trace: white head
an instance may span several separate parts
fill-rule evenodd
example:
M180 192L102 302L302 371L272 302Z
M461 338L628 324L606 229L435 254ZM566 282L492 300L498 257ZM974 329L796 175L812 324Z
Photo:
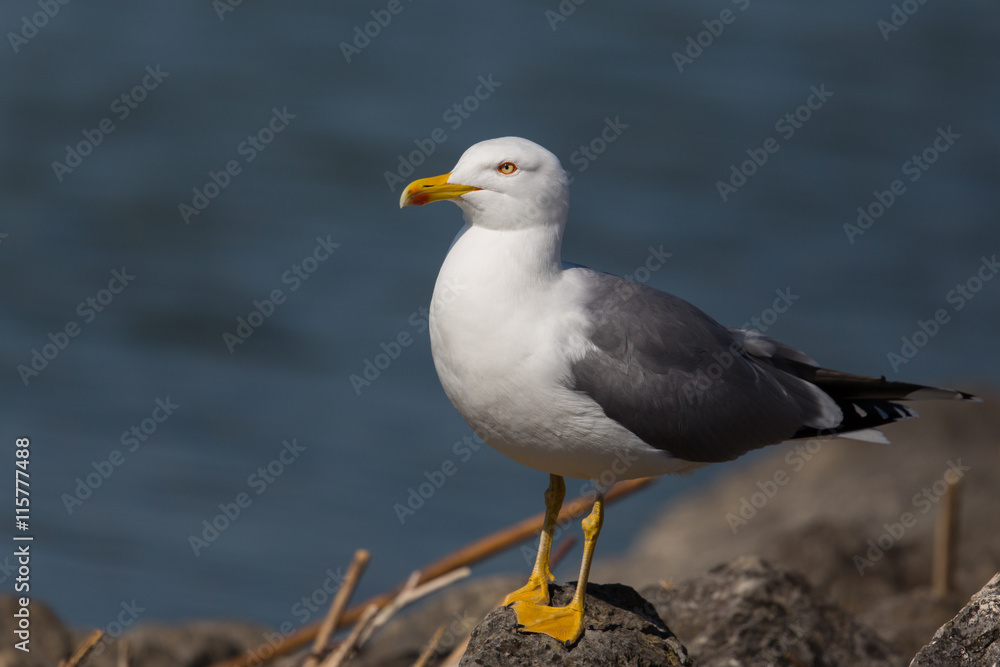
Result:
M451 172L435 177L415 181L405 188L400 199L400 207L425 204L442 200L454 201L463 211L465 220L469 225L501 230L543 226L564 227L568 209L568 178L557 157L546 149L528 140L517 137L504 137L480 142L467 149Z

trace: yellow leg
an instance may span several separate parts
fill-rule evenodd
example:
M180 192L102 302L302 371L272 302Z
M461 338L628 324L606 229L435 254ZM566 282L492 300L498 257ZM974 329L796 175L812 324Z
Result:
M562 477L552 474L544 497L546 510L536 561L527 584L506 596L502 605L507 605L517 602L546 605L549 601L548 583L555 579L550 570L550 557L553 534L565 494L565 484Z
M542 604L518 603L513 608L517 615L518 623L523 626L524 631L545 634L567 644L571 644L577 640L583 632L584 602L594 550L603 522L603 495L598 494L591 513L582 522L585 541L579 579L575 593L569 604L564 607L553 607Z

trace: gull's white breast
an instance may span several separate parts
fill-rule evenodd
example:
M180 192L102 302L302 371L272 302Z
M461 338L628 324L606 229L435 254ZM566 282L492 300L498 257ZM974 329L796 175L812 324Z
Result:
M520 463L544 471L569 477L618 480L680 471L692 466L650 446L604 414L599 405L583 393L572 390L571 365L587 351L586 273L580 270L563 270L558 259L534 253L553 245L541 236L553 231L539 228L498 231L466 226L452 246L437 278L430 309L430 336L434 362L444 390L461 415L489 445Z

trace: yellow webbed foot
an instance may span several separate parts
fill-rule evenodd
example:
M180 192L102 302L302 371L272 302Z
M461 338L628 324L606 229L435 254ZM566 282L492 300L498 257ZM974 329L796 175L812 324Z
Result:
M583 631L584 612L582 605L577 606L572 602L564 607L554 607L543 605L520 603L513 606L519 625L523 626L523 631L527 632L545 634L567 645L574 643L581 635Z
M515 603L520 603L532 605L546 605L550 602L548 581L555 578L550 574L545 577L532 574L527 584L521 588L507 595L503 601L502 606L506 606Z

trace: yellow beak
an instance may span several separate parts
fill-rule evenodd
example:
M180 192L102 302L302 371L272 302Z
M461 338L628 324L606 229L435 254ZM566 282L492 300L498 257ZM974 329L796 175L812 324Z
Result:
M443 175L417 180L409 184L403 191L400 198L400 208L408 206L420 206L437 201L443 200L456 199L469 192L479 190L480 188L447 182L451 174L450 172Z

